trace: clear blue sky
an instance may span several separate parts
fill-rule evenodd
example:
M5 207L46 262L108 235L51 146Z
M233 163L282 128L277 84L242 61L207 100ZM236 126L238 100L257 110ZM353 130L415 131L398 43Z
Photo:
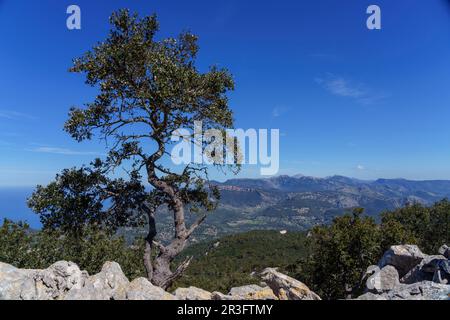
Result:
M443 0L340 0L294 0L260 1L248 0L192 1L156 0L146 1L66 0L40 1L0 0L0 186L45 184L62 168L88 163L96 155L104 153L104 147L96 143L75 143L62 129L69 107L90 101L95 92L84 85L82 76L67 73L73 59L104 38L108 30L108 17L114 9L126 7L143 15L157 13L161 23L161 36L175 36L179 31L188 29L199 35L201 47L199 62L201 69L213 64L229 68L235 77L237 87L231 98L231 105L235 112L237 128L279 128L281 132L281 173L323 176L338 174L366 179L403 177L413 179L450 179L450 6ZM66 30L66 7L71 4L80 5L82 12L82 31ZM382 12L382 31L369 31L366 27L366 8L371 4L380 5ZM258 168L246 168L240 177L257 177Z

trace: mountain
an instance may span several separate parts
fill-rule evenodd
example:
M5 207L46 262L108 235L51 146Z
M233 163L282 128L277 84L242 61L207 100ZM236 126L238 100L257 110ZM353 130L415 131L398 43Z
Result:
M253 230L279 230L304 231L315 225L329 223L335 217L351 211L354 207L362 207L366 209L366 214L378 219L381 212L398 208L409 203L418 202L425 205L429 205L444 198L450 197L450 181L441 180L429 181L414 181L402 179L380 179L372 181L367 181L341 176L335 176L323 178L311 177L301 175L291 176L284 175L265 179L233 179L222 182L215 182L222 195L219 208L213 213L208 218L197 236L197 240ZM167 221L161 224L161 228L169 235L172 231L166 228L170 221L170 216L166 215ZM193 220L194 216L187 219Z

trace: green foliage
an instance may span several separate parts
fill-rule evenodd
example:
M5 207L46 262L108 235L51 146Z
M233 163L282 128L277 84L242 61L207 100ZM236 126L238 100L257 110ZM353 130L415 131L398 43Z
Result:
M290 274L289 266L293 264L304 256L306 237L304 233L295 232L282 235L276 231L253 231L245 233L227 236L216 241L205 243L194 244L185 250L180 260L185 256L194 256L194 259L182 278L175 283L174 287L196 286L211 291L220 291L226 293L233 287L250 284L257 284L261 281L257 274L267 267L278 267L280 271Z
M358 292L361 276L367 267L377 261L381 253L380 242L381 235L375 221L369 217L362 217L363 209L358 208L354 210L353 214L335 218L330 226L319 226L312 229L309 239L309 256L299 264L298 277L324 298L344 298L349 294Z
M335 218L330 226L314 227L310 233L307 258L300 261L296 267L296 277L304 281L323 298L330 299L342 299L350 295L354 296L360 294L362 275L369 265L377 264L383 253L392 245L407 244L416 244L425 252L429 254L435 254L440 246L445 243L450 243L450 201L443 200L430 207L415 204L390 212L382 213L382 223L377 225L372 218L362 217L362 209L356 209L352 215Z
M435 254L440 246L445 243L450 243L450 203L446 198L430 207L426 207L419 204L409 206L390 212L386 212L382 214L382 226L386 227L389 226L395 229L387 234L394 235L401 238L396 241L390 240L390 243L402 243L402 237L406 238L411 243L416 243L425 252L431 254ZM389 241L385 241L385 247L389 245Z
M139 242L132 246L127 245L123 237L113 237L103 231L93 228L84 229L81 237L72 237L56 231L48 231L32 232L27 224L19 223L14 223L6 219L0 229L0 261L21 268L43 269L58 261L62 260L75 262L82 269L94 274L99 272L106 261L114 261L120 264L125 274L131 279L137 278L145 275L142 262L143 244Z
M15 223L7 219L5 219L2 226L0 228L0 261L12 264L20 268L26 268L30 267L32 238L31 231L29 225L21 222L19 223Z
M145 188L138 182L138 176L132 176L128 182L122 179L110 179L103 174L102 163L98 158L88 167L66 169L56 176L55 180L46 186L38 186L28 201L28 206L39 215L44 230L59 231L71 237L77 237L82 235L85 228L90 227L100 228L112 233L122 226L135 226L142 222L141 216L135 214L134 210L139 209L146 197Z
M187 256L195 256L185 275L175 283L174 287L196 286L212 291L216 290L226 293L231 287L261 282L255 274L267 267L275 267L305 283L325 299L338 299L359 295L361 287L361 277L368 266L377 263L387 248L392 245L403 244L417 244L426 253L435 254L440 245L450 242L450 201L443 200L430 207L425 207L417 204L382 214L382 223L377 225L372 218L364 216L362 209L356 209L353 214L335 218L331 225L314 227L308 234L291 232L283 235L275 231L255 231L223 237L219 240L194 244L189 247L174 262L175 266ZM74 238L57 231L49 231L33 232L28 225L6 220L0 228L0 261L10 263L22 268L45 268L59 260L74 261L92 274L98 272L105 261L115 261L119 263L128 277L131 279L145 275L142 264L143 241L138 241L132 246L126 244L122 237L114 236L95 228L84 228L82 238Z

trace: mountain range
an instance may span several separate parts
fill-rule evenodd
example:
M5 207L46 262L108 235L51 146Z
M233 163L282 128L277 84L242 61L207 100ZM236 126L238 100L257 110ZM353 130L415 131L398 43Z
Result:
M302 231L307 230L315 225L329 223L335 217L351 211L354 207L364 207L367 215L378 219L381 212L398 208L411 203L422 203L426 206L450 196L450 181L444 180L422 181L415 181L403 179L381 179L370 181L361 180L340 176L321 178L298 175L293 176L280 176L262 179L233 179L223 182L215 182L222 194L219 208L209 216L199 232L197 238L201 239L221 236L225 234L243 232L251 230L281 230ZM171 235L171 229L164 227L170 225L170 215L163 215L161 228L167 236ZM190 217L193 221L196 217Z

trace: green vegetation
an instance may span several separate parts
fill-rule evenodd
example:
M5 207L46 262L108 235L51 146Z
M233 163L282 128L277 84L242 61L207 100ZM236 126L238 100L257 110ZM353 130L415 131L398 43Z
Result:
M278 267L281 272L290 273L289 267L304 256L306 249L306 234L298 232L283 234L276 231L252 231L245 233L227 236L219 240L205 243L195 244L186 249L183 255L196 257L181 279L175 283L175 287L196 286L208 290L226 292L233 287L249 284L259 284L261 279L251 274L258 273L268 267Z
M331 225L316 227L312 230L308 245L308 256L297 264L296 277L304 281L323 298L334 299L359 295L361 288L361 277L368 266L376 264L383 254L391 245L402 244L417 244L426 254L436 254L439 247L445 243L450 243L450 201L443 200L430 207L425 207L419 204L408 206L389 212L381 213L381 224L377 225L372 217L361 217L362 209L356 209L353 214L335 218Z
M78 237L67 235L54 231L42 231L38 232L32 231L28 225L20 222L16 224L6 219L0 229L0 261L11 264L19 268L41 269L46 268L55 262L63 260L75 262L83 269L92 274L98 273L105 261L115 261L120 264L125 274L132 279L145 274L142 262L142 241L138 241L136 245L128 246L122 237L110 236L107 232L92 228L83 230L82 235Z
M231 287L248 284L257 284L261 281L255 274L267 267L278 267L280 271L298 279L306 284L325 299L339 299L359 295L361 288L361 277L368 266L376 263L389 246L397 244L417 244L425 253L436 254L438 247L445 243L450 243L450 201L444 200L428 207L416 204L390 212L382 213L380 225L371 217L363 216L363 209L355 209L353 214L336 217L330 225L314 227L308 234L297 232L289 232L284 235L276 231L256 231L226 236L218 240L194 244L189 247L174 261L175 265L190 255L195 257L185 274L175 282L174 287L196 286L211 291L227 292ZM98 272L105 261L117 261L130 279L145 275L142 259L144 241L138 239L134 245L127 245L122 237L112 236L105 232L94 228L84 229L81 239L60 233L47 231L34 232L25 224L6 220L0 230L0 261L12 264L22 268L44 268L59 260L70 260L92 273Z

